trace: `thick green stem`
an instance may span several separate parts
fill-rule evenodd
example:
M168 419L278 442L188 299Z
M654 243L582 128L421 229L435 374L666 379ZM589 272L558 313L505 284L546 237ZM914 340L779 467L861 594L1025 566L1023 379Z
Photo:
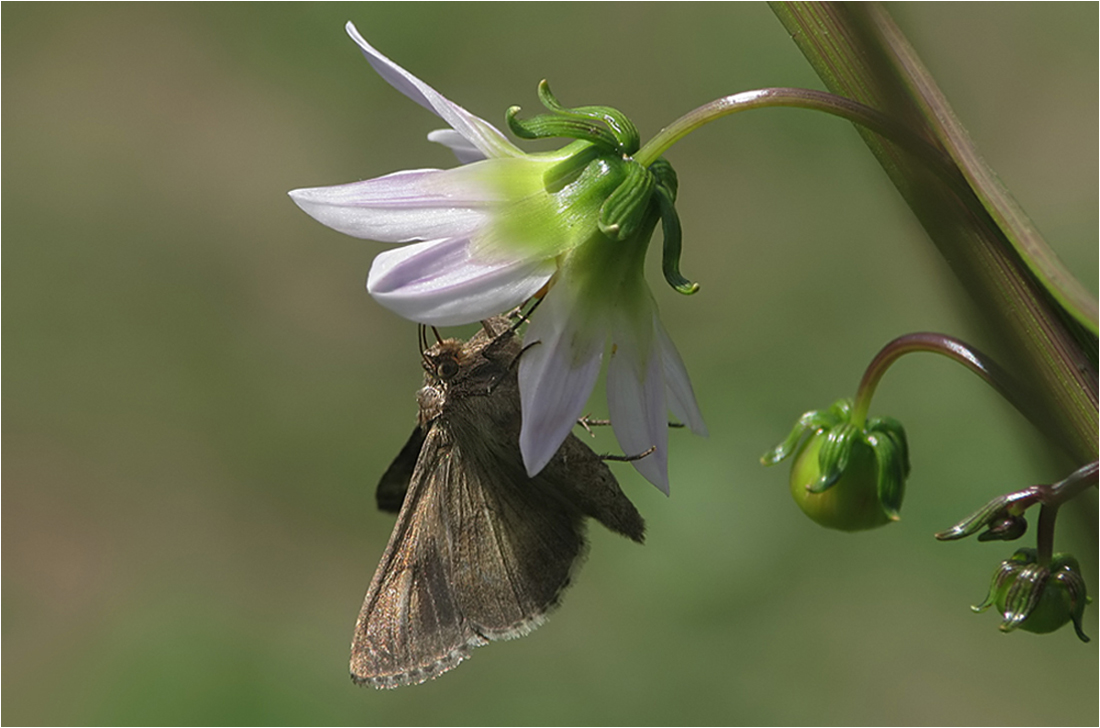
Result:
M1096 460L1098 441L1096 303L1057 263L1056 259L1015 203L993 180L936 85L885 10L874 4L815 3L773 3L774 11L830 90L883 112L904 127L942 147L968 183L964 192L929 171L927 164L904 148L865 128L856 127L986 318L982 330L998 340L1001 361L1013 370L1016 381L1029 383L1025 407L1039 428L1079 464Z

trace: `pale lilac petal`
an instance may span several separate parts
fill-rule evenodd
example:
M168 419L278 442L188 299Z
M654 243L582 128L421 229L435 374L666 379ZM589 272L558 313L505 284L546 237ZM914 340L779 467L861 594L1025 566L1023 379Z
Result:
M665 386L661 373L661 361L655 345L646 352L639 351L637 344L624 337L612 348L607 377L607 391L609 414L616 437L625 455L638 455L655 446L656 450L632 463L639 472L665 494L669 494L668 463L668 428L665 397Z
M579 329L571 318L572 301L562 286L550 290L525 334L526 349L520 359L518 372L522 413L520 448L528 475L532 477L541 471L558 450L583 412L600 371L605 333L599 330Z
M484 154L464 137L453 129L440 129L429 132L427 137L429 141L449 147L462 165L486 159Z
M669 408L677 419L684 424L695 434L705 437L709 437L709 432L701 414L686 368L674 344L658 318L654 314L654 326L657 338L656 342L662 366Z
M489 221L491 206L495 201L485 185L477 185L469 174L455 174L472 168L460 168L453 170L408 170L349 184L292 190L289 194L295 203L309 215L323 224L350 236L387 242L402 242L448 237L467 237Z
M379 254L372 264L367 283L367 290L379 303L405 318L422 323L441 326L457 325L481 320L521 304L540 289L551 278L555 265L554 260L512 259L486 261L470 255L469 241L465 239L444 239L411 244Z
M450 101L426 84L373 48L359 33L353 23L349 21L346 25L347 34L357 43L370 64L385 80L409 98L436 114L468 140L487 157L521 156L522 152L491 124Z

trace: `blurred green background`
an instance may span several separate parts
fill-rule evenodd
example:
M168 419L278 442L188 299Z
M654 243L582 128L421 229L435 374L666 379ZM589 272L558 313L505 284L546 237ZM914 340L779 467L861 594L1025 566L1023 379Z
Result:
M603 103L623 109L647 137L687 110L726 93L767 86L823 87L764 4L605 5L5 5L3 12L4 254L3 557L4 723L699 724L1096 724L1097 607L1087 613L1088 646L1066 629L1049 636L998 633L996 616L969 612L1014 544L938 543L931 537L996 494L1065 475L1034 429L968 372L937 357L907 357L888 374L871 410L904 421L915 453L902 522L861 536L823 531L800 514L787 493L786 468L762 469L757 457L784 436L799 413L851 395L866 363L886 340L913 330L939 330L988 344L951 274L849 124L806 111L774 109L736 117L697 132L668 155L680 174L685 274L703 284L699 296L683 299L652 277L665 321L685 357L712 434L708 440L673 432L671 499L622 465L616 473L650 525L644 548L593 527L590 558L551 622L524 640L487 646L442 680L389 693L354 687L346 676L353 620L394 521L373 509L373 486L414 422L420 374L415 327L374 304L362 285L378 244L344 237L308 219L285 195L290 188L346 182L407 168L453 165L449 152L423 139L439 122L377 78L342 29L351 18L373 44L463 106L497 123L511 103L536 108L535 85L545 76L565 104ZM1071 270L1097 291L1097 4L896 5L891 8L987 157ZM1083 519L1062 518L1058 546L1079 554L1092 591L1098 590L1094 505ZM606 412L600 391L591 412Z

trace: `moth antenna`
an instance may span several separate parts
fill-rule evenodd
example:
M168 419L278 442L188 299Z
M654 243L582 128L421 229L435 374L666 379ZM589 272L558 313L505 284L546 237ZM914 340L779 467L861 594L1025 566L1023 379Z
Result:
M419 345L422 361L422 365L427 371L431 371L432 367L430 360L427 354L428 346L426 331L426 327L423 323L418 326L418 335Z
M437 343L442 343L442 338L437 329L434 325L431 328L434 335Z

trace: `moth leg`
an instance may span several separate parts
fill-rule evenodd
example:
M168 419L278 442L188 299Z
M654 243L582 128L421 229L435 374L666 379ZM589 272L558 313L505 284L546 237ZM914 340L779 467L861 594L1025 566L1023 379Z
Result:
M520 359L525 352L535 346L541 344L541 341L535 341L522 346L524 347L517 353L508 366L508 371L510 372L517 366Z
M481 356L489 361L503 364L501 355L511 342L515 334L515 326L511 326L499 332L493 329L492 323L501 323L498 316L493 319L481 321L484 331L492 337L488 344L481 350ZM501 378L509 373L518 355L506 366L502 366Z
M597 426L602 426L611 425L610 420L605 419L601 420L590 418L587 414L577 420L577 424L581 426L591 437L595 437L595 434L590 427Z
M530 316L536 310L543 300L550 287L551 282L547 282L542 288L530 297L527 301L516 308L509 316L515 314L520 320L517 322L516 327L521 323L528 321ZM535 301L525 314L521 309L530 302Z
M613 423L608 419L593 419L586 415L578 419L577 423L590 434L593 434L590 428L594 426L609 426ZM684 428L685 424L671 421L667 423L669 428Z
M639 460L655 452L656 446L654 445L641 453L633 455L612 455L610 454L600 455L601 460L621 462L630 462Z

